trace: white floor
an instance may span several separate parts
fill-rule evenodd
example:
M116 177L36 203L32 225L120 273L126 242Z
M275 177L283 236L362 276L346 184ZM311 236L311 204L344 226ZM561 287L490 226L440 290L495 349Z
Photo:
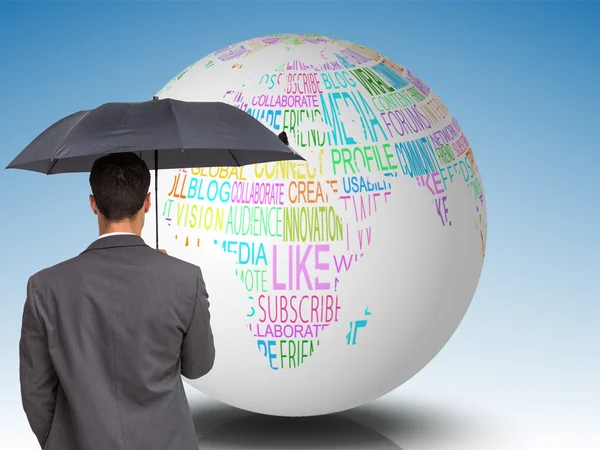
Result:
M503 411L482 398L481 405L463 403L451 398L429 397L408 388L401 388L375 401L358 408L331 416L298 419L271 417L245 412L216 401L186 386L200 449L261 449L312 448L364 449L441 450L451 449L470 450L600 450L600 416L595 429L590 425L594 420L590 416L577 427L577 422L566 417L565 409L546 410L544 415L537 415L528 421L515 411L519 409Z

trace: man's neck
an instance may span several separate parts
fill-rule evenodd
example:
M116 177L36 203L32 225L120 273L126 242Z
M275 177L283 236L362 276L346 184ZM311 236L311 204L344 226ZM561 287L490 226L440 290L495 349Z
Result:
M99 234L102 235L112 233L129 233L141 236L141 231L131 223L112 223L105 227L99 226Z
M114 232L110 233L102 234L97 238L100 239L101 239L113 236L121 236L125 235L130 236L139 236L135 234L126 232Z

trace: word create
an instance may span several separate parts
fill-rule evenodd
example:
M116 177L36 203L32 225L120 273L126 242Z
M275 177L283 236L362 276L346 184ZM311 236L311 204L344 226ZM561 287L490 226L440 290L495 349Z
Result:
M322 203L328 203L328 196L323 190L321 182L309 180L310 181L290 181L288 189L288 196L289 200L292 204L303 203L307 204Z

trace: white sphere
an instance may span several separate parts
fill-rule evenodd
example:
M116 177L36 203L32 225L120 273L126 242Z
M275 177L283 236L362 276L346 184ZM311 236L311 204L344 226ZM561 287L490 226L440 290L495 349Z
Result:
M223 101L245 110L276 133L286 132L291 146L308 162L278 162L243 167L170 170L159 172L159 225L161 249L201 266L211 301L211 322L217 348L213 370L199 380L185 380L203 392L233 406L260 413L284 416L301 416L327 414L355 407L397 388L427 364L445 344L460 323L472 299L482 268L487 233L486 210L480 176L470 146L457 122L435 94L414 74L374 51L346 41L311 35L275 35L241 42L219 50L194 63L165 86L156 96L188 101ZM143 237L154 243L154 216L150 213Z

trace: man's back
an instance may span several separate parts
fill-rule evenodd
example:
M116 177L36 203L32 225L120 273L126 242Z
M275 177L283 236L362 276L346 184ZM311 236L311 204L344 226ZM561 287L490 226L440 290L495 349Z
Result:
M55 411L49 430L44 431L45 420L41 411L37 430L35 425L38 414L34 411L28 414L33 429L45 450L197 450L196 438L180 374L192 379L202 376L212 368L214 357L214 342L209 322L208 297L199 268L161 253L147 246L138 235L116 235L98 239L84 252L75 258L40 272L29 281L21 345L22 358L21 373L23 400L27 412L27 398L34 398L40 383L51 384L58 380ZM28 353L42 352L36 315L46 334L48 357L56 373L55 378L28 363Z

